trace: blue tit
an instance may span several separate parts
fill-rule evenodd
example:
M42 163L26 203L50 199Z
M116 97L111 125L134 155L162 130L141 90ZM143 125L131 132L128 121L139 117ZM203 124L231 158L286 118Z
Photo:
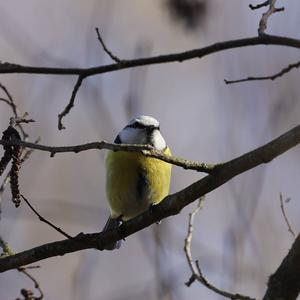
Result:
M111 214L103 230L103 231L115 229L119 226L121 222L133 218L146 210L152 205L158 204L168 195L170 183L172 165L163 161L153 158L144 156L143 154L137 152L113 151L109 151L106 161L106 188L107 198L110 208ZM168 155L172 155L161 133L159 123L155 118L142 115L130 121L117 136L114 142L120 144L124 143L129 144L148 144ZM106 247L107 250L112 250L120 247L122 241L119 241Z

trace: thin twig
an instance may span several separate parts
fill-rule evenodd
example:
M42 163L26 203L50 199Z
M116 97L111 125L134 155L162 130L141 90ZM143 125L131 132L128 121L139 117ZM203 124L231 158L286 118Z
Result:
M192 272L192 275L186 284L189 287L196 279L197 281L197 276L198 276L196 268L193 262L191 251L192 236L193 230L193 224L195 215L202 209L202 203L204 203L205 198L204 196L199 199L198 204L194 210L193 212L189 213L188 231L185 239L184 248L184 252L185 252L188 264Z
M200 172L208 173L212 173L216 170L217 165L210 164L183 159L172 156L166 155L162 152L153 148L153 147L149 145L133 144L119 144L109 143L105 141L97 142L92 142L90 143L72 146L54 147L14 140L10 141L0 140L0 144L5 145L18 145L27 148L35 149L43 151L49 152L52 158L56 153L67 153L71 152L78 153L84 151L96 149L100 150L105 149L115 151L120 151L141 152L146 156L156 158L171 164L176 165L185 169L194 170Z
M286 225L287 223L288 231L289 231L295 240L296 236L296 235L288 219L287 215L285 211L284 203L282 193L280 193L280 206L282 214L284 218Z
M40 300L43 299L44 295L40 287L40 285L36 279L26 270L31 269L35 269L40 267L38 266L28 266L24 267L21 267L17 268L18 271L22 273L30 279L34 284L35 289L37 289L39 291L40 295L39 297L35 297L32 299L36 300Z
M235 80L228 80L224 79L225 84L231 84L243 82L247 81L251 81L270 80L274 80L282 76L290 71L295 68L299 68L300 66L300 61L297 62L293 64L290 64L279 72L273 75L268 76L254 77L249 77L241 79Z
M0 89L2 89L2 90L7 97L7 99L4 98L0 98L0 101L2 101L9 105L11 108L13 112L14 118L9 119L12 120L9 122L14 122L14 123L20 130L22 134L22 139L25 140L28 138L28 134L25 131L21 123L27 123L34 122L34 120L30 119L26 119L26 118L28 114L26 113L22 116L20 116L17 105L16 105L12 96L9 92L7 88L1 83L0 84Z
M261 8L265 6L268 6L270 2L270 0L268 0L260 4L255 5L249 4L250 9L255 10Z
M52 223L39 214L25 197L21 194L22 199L25 201L30 208L38 217L41 222L43 222L47 224L54 229L66 237L66 238L70 239L74 239L74 238Z
M59 130L66 129L62 122L62 119L70 112L74 105L75 98L77 94L82 83L86 76L82 74L80 74L74 86L69 102L62 112L58 115L58 128ZM106 46L101 36L98 28L95 28L98 38L99 41L102 46L104 51L110 56L112 60L119 64L120 64L124 61L121 60L110 51Z
M269 5L269 9L264 13L263 14L260 20L259 25L258 32L259 36L261 36L265 34L265 31L267 27L267 23L270 16L275 13L284 11L284 7L278 8L275 7L276 1L278 0L268 0L258 5L254 5L250 4L249 7L253 10L261 8Z
M86 76L82 75L79 75L77 80L74 86L69 102L62 112L58 115L58 129L60 130L65 129L65 127L62 122L62 120L70 111L73 108L75 99L76 96L82 83Z
M95 28L97 35L98 39L104 51L108 54L111 59L117 63L122 63L122 60L120 59L109 50L106 46L100 34L98 27Z
M0 96L0 101L2 101L9 105L10 107L10 101L4 98L1 98Z
M186 238L185 237L184 252L185 252L188 264L192 273L191 278L185 283L188 287L196 280L203 284L207 288L221 296L234 300L256 300L244 295L238 294L234 294L220 289L210 283L204 275L200 267L200 264L198 260L194 262L192 257L191 248L193 228L194 218L199 211L202 207L204 202L204 196L200 198L197 206L193 212L189 214L188 230Z
M7 104L11 106L13 112L15 117L18 117L19 116L18 111L16 104L15 104L12 96L9 92L7 88L1 83L0 82L0 87L3 91L7 97L9 99L5 102L7 102Z

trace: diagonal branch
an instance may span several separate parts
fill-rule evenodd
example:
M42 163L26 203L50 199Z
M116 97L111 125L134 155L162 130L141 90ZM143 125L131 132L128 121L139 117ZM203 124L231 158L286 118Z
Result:
M98 39L104 51L105 52L109 55L111 59L117 63L122 63L122 60L120 59L109 50L106 46L100 34L98 27L95 28Z
M40 221L45 223L51 227L55 230L63 235L67 238L69 239L73 239L73 237L68 234L60 228L55 225L49 221L39 214L37 210L33 207L27 199L21 194L22 199L23 199L30 208L38 217Z
M300 124L294 128L268 143L256 149L225 163L221 164L214 170L213 174L207 176L194 183L182 190L166 197L160 204L156 205L155 210L151 209L123 223L118 229L104 232L88 234L80 234L75 239L69 239L50 243L43 245L6 257L0 259L0 272L2 272L24 265L39 261L47 258L65 254L85 249L94 248L101 250L106 246L116 241L127 237L167 217L178 214L184 207L227 182L234 177L262 164L267 163L300 143Z
M225 84L231 84L243 82L248 81L253 81L270 80L274 80L280 77L281 77L295 68L299 68L300 66L300 61L297 62L293 64L289 64L286 68L284 68L279 72L273 75L267 76L253 77L249 77L241 79L233 80L228 80L224 79Z
M65 129L65 127L62 122L63 117L67 115L70 111L74 105L75 98L83 81L85 78L85 76L81 75L79 75L72 92L69 102L62 112L58 115L58 129L60 130Z

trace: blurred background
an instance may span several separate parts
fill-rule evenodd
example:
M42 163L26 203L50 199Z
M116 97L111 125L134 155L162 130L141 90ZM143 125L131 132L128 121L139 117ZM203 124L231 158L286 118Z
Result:
M41 143L48 145L73 145L103 139L111 141L130 119L139 114L151 115L160 120L162 132L174 155L189 159L213 163L226 161L257 147L298 124L300 114L298 72L294 70L273 82L266 81L224 85L224 79L235 79L251 76L270 75L299 60L299 50L275 46L258 46L237 49L211 55L200 60L143 67L95 76L85 80L76 98L75 108L63 119L67 130L57 131L57 116L68 102L76 80L76 76L54 76L21 74L1 75L0 82L8 88L22 113L26 111L36 122L25 126L32 142L41 136ZM90 0L16 1L0 1L0 31L1 61L35 66L88 67L112 63L110 59L103 51L97 39L95 27L99 28L107 47L122 60L177 52L202 47L218 41L247 37L256 35L259 20L265 8L251 12L247 1L193 0ZM268 277L278 266L294 240L288 232L280 209L279 194L292 200L284 205L295 232L299 227L299 147L289 151L272 162L241 175L208 195L203 210L196 216L192 249L194 259L198 259L206 277L218 287L236 293L242 293L259 298L265 291ZM88 250L38 262L40 269L30 271L40 283L46 299L116 299L221 299L217 295L196 282L189 288L184 285L191 275L183 250L189 214L195 207L195 202L177 215L127 238L120 250L111 252ZM105 193L105 151L90 151L77 154L57 154L53 159L46 153L35 151L22 167L20 174L21 191L42 215L73 236L81 232L95 232L102 229L109 214ZM17 252L64 238L51 228L40 221L24 203L16 209L12 203L8 188L3 194L1 206L0 236ZM299 38L300 6L297 0L278 1L278 6L285 5L285 11L274 15L269 19L267 32ZM31 280L14 270L0 274L0 299L16 299L22 287L34 289ZM172 179L171 193L178 191L197 180L204 175L174 167ZM7 104L0 103L0 124L3 132L12 114Z

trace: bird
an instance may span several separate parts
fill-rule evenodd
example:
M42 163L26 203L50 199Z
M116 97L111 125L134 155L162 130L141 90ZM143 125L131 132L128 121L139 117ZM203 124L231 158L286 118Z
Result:
M123 222L133 218L145 211L150 207L159 203L168 195L170 185L172 165L156 158L148 157L139 152L115 151L109 151L106 158L106 191L107 199L110 209L110 215L102 231L112 230L119 227ZM161 151L167 155L171 155L170 149L167 145L160 131L160 123L154 118L150 116L142 115L131 120L119 133L113 143L122 144L133 144L150 145L156 149ZM121 240L104 247L107 250L119 249L121 245Z

